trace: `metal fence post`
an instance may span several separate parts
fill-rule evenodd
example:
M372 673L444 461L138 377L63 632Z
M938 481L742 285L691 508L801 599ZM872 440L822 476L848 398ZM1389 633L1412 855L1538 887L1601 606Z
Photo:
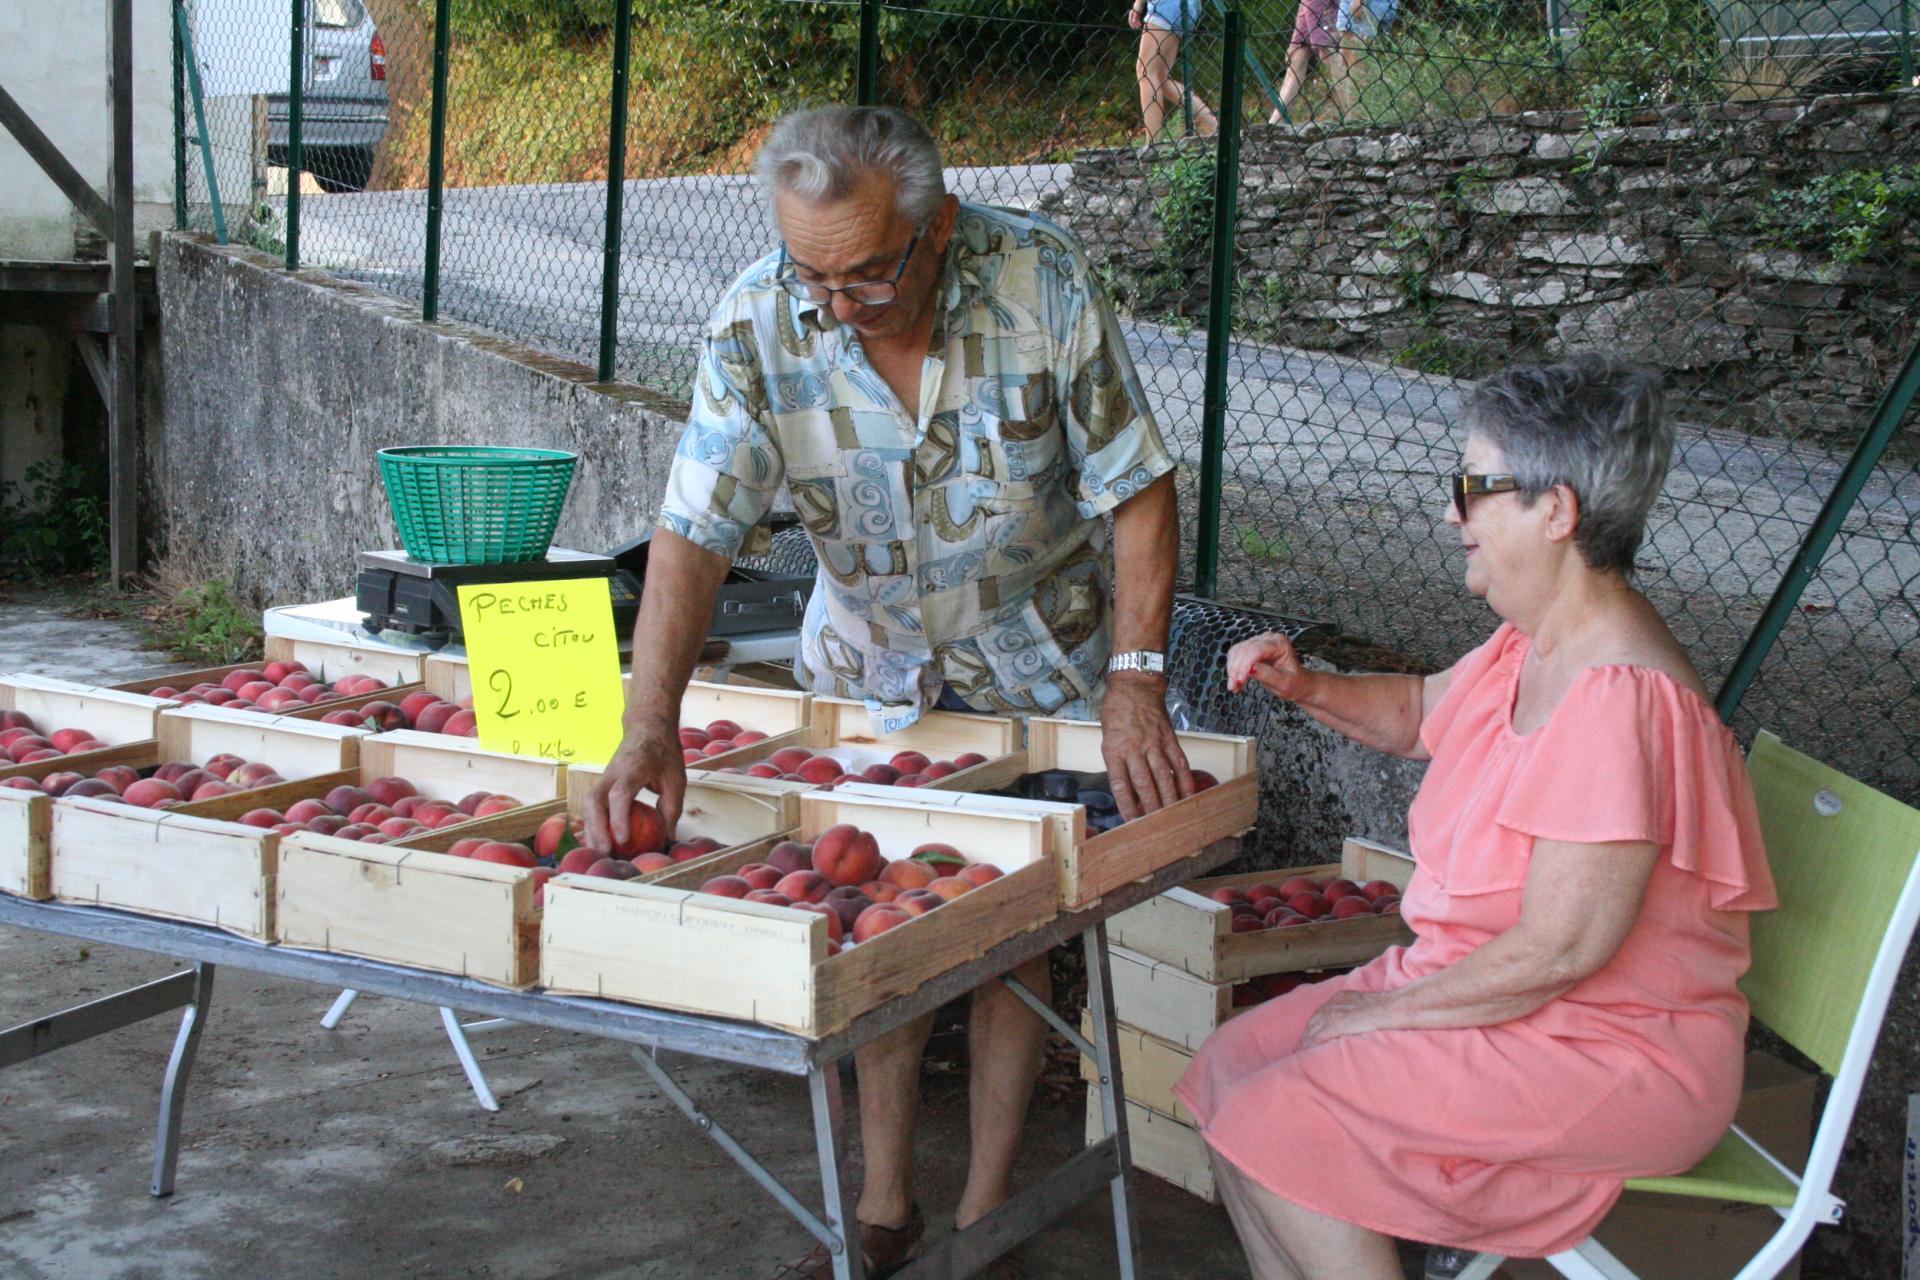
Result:
M305 19L308 0L290 0L291 24L291 46L288 95L287 180L288 184L286 214L285 265L288 270L297 270L299 263L299 250L305 66Z
M1716 707L1723 720L1730 719L1797 604L1807 584L1816 573L1841 526L1920 390L1920 338L1916 338L1897 377L1888 384L1862 437L1744 646L1716 697Z
M180 35L179 22L170 22L171 70L171 85L173 121L172 156L174 223L176 230L184 230L187 225L186 168L186 106L184 48ZM171 0L177 10L184 0Z
M1899 48L1902 81L1903 85L1912 86L1915 80L1915 69L1913 57L1913 24L1911 6L1911 0L1900 0L1900 35Z
M616 12L609 136L608 169L599 345L598 380L607 383L615 378L628 103L632 0L618 0Z
M442 213L444 182L444 158L451 0L436 0L430 116L430 140L422 314L423 320L431 322L438 318Z
M1195 594L1211 598L1217 591L1222 490L1222 469L1229 355L1232 336L1234 262L1241 121L1241 67L1244 54L1243 14L1237 4L1229 6L1224 17L1224 49L1212 217L1210 287L1202 431L1202 451L1196 552Z
M879 40L878 21L882 0L860 0L859 29L856 75L856 100L859 105L874 105L877 101L877 85L879 58Z

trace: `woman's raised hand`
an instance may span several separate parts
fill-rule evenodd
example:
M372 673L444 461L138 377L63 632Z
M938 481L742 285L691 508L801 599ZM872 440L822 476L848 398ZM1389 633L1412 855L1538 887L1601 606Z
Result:
M1234 645L1228 656L1227 673L1229 691L1241 692L1251 678L1277 697L1294 702L1302 695L1311 676L1288 638L1279 633L1266 633Z

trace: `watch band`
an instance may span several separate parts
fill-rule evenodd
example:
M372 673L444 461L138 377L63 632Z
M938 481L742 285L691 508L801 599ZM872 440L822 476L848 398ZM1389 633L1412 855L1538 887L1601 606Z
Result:
M1123 671L1141 671L1156 674L1164 674L1166 669L1166 654L1160 651L1148 650L1136 650L1111 655L1106 669L1108 674Z

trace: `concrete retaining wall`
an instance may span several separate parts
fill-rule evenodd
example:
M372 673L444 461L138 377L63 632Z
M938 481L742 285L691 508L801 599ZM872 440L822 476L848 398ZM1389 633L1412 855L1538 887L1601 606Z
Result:
M631 388L595 388L591 369L537 354L463 325L421 323L406 305L374 291L315 273L288 274L259 253L175 234L162 238L156 261L163 367L160 402L148 415L149 521L167 542L207 550L242 590L274 604L342 595L353 589L356 551L399 545L374 457L379 448L404 444L475 443L561 448L581 454L556 543L598 551L650 529L680 428L682 409Z

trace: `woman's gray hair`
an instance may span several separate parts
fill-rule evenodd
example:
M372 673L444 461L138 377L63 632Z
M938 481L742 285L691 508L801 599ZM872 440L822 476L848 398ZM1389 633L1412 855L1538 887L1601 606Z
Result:
M1579 518L1573 544L1589 568L1631 573L1647 516L1661 488L1671 460L1675 432L1665 416L1659 376L1647 369L1598 354L1584 354L1552 365L1513 367L1481 383L1466 405L1468 427L1498 448L1523 490L1524 502L1560 483L1569 486L1579 502Z
M901 110L888 107L830 105L800 109L780 118L757 157L754 169L770 200L783 191L815 204L843 199L864 176L876 174L890 179L895 186L897 211L916 226L924 225L937 211L947 192L938 147L922 125Z

